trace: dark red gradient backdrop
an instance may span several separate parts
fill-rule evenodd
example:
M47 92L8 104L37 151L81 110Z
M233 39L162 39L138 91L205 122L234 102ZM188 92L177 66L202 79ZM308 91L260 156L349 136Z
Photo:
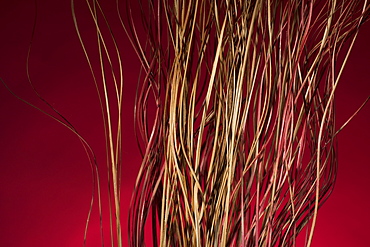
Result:
M4 87L0 84L0 167L0 246L18 247L29 246L82 246L84 229L91 196L91 171L87 158L79 141L71 132L51 119L13 97ZM44 97L48 101L73 123L94 149L102 168L102 177L105 182L106 175L104 169L104 139L100 111L94 85L74 28L69 1L54 1L38 0L37 22L30 59L30 74L35 86ZM339 169L336 187L331 197L320 211L313 246L346 247L350 246L363 247L369 246L370 201L369 197L370 183L370 105L367 105L339 136ZM20 96L43 109L47 109L43 103L37 99L28 83L26 73L26 60L35 14L35 3L31 0L0 0L0 77ZM121 29L117 27L116 35L122 50L125 77L124 108L124 165L122 196L122 216L124 243L127 244L127 214L131 193L140 162L139 150L135 144L133 124L133 111L135 88L139 72L139 63ZM361 31L337 91L337 118L338 128L355 111L370 94L370 23L366 23ZM94 206L88 237L87 246L100 246L97 207ZM81 25L81 31L87 37L93 30L83 1L77 1L76 5L84 8L77 12ZM107 208L106 195L103 195L103 207ZM109 18L115 14L108 8ZM115 4L113 0L108 0L104 3Z

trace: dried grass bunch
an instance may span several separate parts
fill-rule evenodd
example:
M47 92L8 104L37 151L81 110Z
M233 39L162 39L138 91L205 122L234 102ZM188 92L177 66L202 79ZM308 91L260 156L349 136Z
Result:
M359 28L369 14L369 4L365 1L269 1L262 0L252 1L229 1L163 0L142 2L142 17L149 39L142 40L133 35L132 42L142 63L145 77L140 87L136 104L136 121L142 142L143 161L134 192L130 216L130 246L144 246L144 231L150 212L152 217L153 245L159 246L294 246L297 235L307 226L306 246L310 246L313 235L318 209L330 194L336 177L336 168L334 92ZM150 96L154 99L156 115L152 125L147 123L147 107ZM132 17L129 28L135 34L135 26ZM344 49L344 59L338 59L338 53Z
M336 135L334 97L340 76L361 25L368 17L370 4L365 0L227 0L223 1L211 0L140 0L141 22L146 34L138 31L139 20L128 5L126 12L121 11L121 3L117 0L117 12L123 28L141 62L143 75L138 85L135 107L135 120L138 144L142 154L142 163L133 194L129 216L129 246L145 246L145 227L151 224L153 246L296 246L296 236L306 228L306 247L311 245L318 209L331 193L336 176ZM122 156L122 125L123 83L122 60L126 58L121 52L100 3L96 0L85 0L96 27L96 40L84 40L79 30L78 16L75 11L75 1L71 0L72 10L76 28L99 94L105 126L107 157L109 171L110 214L111 242L123 246L120 214L120 184L122 171L126 169ZM100 212L101 204L99 171L94 153L88 144L65 118L54 109L55 116L51 116L77 134L85 148L91 161ZM100 63L97 69L93 64L85 42L96 42ZM109 94L109 88L114 89L115 94Z

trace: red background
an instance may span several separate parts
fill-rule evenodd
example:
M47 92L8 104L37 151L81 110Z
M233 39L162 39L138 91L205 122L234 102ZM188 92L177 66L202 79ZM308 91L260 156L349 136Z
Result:
M59 124L13 97L4 87L0 84L0 166L0 246L82 246L83 234L91 196L91 173L88 161L79 140L68 130ZM30 60L30 74L36 88L49 102L71 121L97 152L98 160L104 166L104 143L100 111L92 79L74 29L69 1L52 1L40 0L38 4L37 23ZM370 217L369 181L370 175L370 130L370 105L367 105L339 136L339 169L336 187L332 195L320 211L313 246L355 247L370 246L368 237ZM35 2L28 0L0 0L0 76L17 94L40 107L46 109L44 105L37 99L27 81L26 72L26 60L35 14ZM133 120L134 93L139 71L139 63L121 29L117 29L117 38L121 44L125 77L124 108L124 165L122 193L123 231L124 243L127 243L127 213L129 202L140 160L134 137ZM338 127L345 122L370 94L369 72L370 68L370 22L363 26L337 91L337 119ZM97 211L95 206L88 236L87 246L100 246ZM77 13L81 24L81 30L86 36L90 32L87 11L84 9ZM83 6L82 0L76 6Z

